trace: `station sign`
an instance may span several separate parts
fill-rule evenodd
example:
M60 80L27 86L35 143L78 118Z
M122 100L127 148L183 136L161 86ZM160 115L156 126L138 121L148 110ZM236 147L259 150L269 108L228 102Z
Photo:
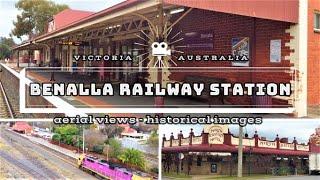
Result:
M61 45L78 46L89 46L89 42L81 41L59 41L58 44Z
M212 30L200 30L202 31L198 31L188 32L184 33L184 45L188 48L192 50L193 50L212 51L214 47L213 43L213 39L214 35Z

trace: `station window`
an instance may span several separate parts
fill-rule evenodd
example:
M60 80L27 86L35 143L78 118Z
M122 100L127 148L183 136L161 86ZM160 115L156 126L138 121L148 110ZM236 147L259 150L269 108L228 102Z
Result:
M319 32L320 34L320 12L315 12L314 15L314 30L315 32Z
M212 165L211 163L211 173L217 173L217 164L213 163Z

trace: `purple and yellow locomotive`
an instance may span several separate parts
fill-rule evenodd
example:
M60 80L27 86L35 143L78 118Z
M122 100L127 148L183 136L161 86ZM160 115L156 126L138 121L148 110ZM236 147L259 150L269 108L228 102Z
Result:
M99 176L107 179L116 180L152 180L152 178L151 177L139 172L133 171L116 164L108 162L105 160L101 159L91 156L83 154L79 157L78 162L78 167L83 170L91 172L93 174L99 175Z

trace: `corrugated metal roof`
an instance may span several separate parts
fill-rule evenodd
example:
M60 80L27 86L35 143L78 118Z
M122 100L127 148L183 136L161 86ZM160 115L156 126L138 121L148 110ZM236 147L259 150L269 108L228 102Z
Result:
M90 15L94 14L94 12L85 11L69 9L65 9L65 10L53 16L55 27L57 29L59 29L68 25L72 23L82 19L89 16Z
M24 122L20 121L22 122L17 122L13 125L12 129L16 131L22 132L27 131L31 131L32 129L32 127L26 122Z
M269 19L290 22L297 23L298 19L299 1L297 0L163 0L164 3L169 4L189 7L221 12L240 15ZM39 40L43 38L48 37L55 34L73 27L76 27L99 18L140 3L148 1L152 1L159 2L159 0L127 0L111 7L96 13L90 15L75 21L71 23L66 24L58 29L49 33L44 34L37 37L32 40ZM29 45L27 44L23 44L12 48L14 49L19 47Z
M289 22L297 23L299 15L299 0L164 0L164 2L169 4L189 7L209 10L214 11L234 14L246 16L275 20Z
M129 6L133 5L137 3L147 1L145 0L127 0L125 1L108 8L103 10L96 13L94 13L79 20L63 26L59 29L43 35L36 37L35 40L45 37L49 35L54 34L58 32L62 31L71 27L74 27L83 23L88 22L93 20L111 13L117 10L119 10Z

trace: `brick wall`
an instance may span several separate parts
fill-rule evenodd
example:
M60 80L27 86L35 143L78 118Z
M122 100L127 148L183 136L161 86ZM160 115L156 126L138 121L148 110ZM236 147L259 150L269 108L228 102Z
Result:
M320 11L320 1L318 0L309 0L308 21L308 75L308 105L320 105L320 33L318 33L314 32L314 11L316 10Z
M173 31L172 36L178 31L181 30L184 32L191 32L203 30L212 30L214 35L213 45L214 47L213 51L194 51L191 49L184 50L185 54L209 54L226 55L231 54L232 47L231 42L232 38L239 37L250 37L250 46L251 66L260 67L288 67L292 66L289 60L285 60L285 56L288 56L292 50L284 45L290 41L290 35L284 31L289 28L291 24L286 22L275 21L242 16L216 12L194 9L183 19L176 25ZM272 73L268 72L260 73L234 73L226 72L216 73L204 72L200 73L196 72L197 75L225 78L228 82L289 82L291 78L289 74L285 73ZM270 53L270 39L281 39L282 48L281 53L281 63L271 63L269 59ZM231 62L208 62L200 61L196 62L178 62L178 67L188 66L189 67L199 66L212 67L232 67ZM172 73L170 77L172 81L183 81L186 74L178 73ZM252 98L232 97L231 101L239 101L243 104L250 104ZM174 17L171 19L175 19L178 17ZM180 16L180 14L175 16Z

